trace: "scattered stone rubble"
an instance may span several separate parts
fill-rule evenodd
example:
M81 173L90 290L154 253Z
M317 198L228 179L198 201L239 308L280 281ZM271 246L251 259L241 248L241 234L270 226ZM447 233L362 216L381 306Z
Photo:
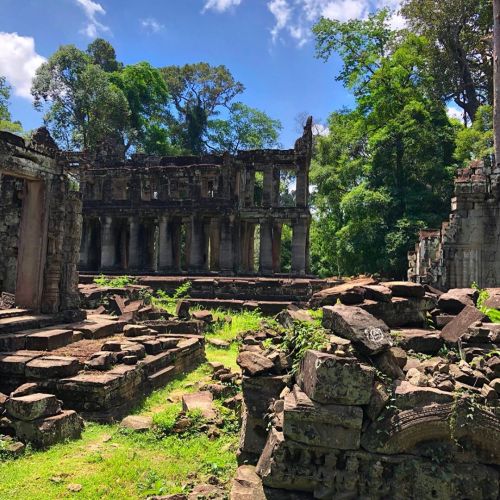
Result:
M441 498L497 499L500 492L500 355L500 325L490 323L475 307L477 293L473 290L453 290L444 294L418 284L402 282L378 283L364 279L316 295L312 300L324 304L322 321L327 340L320 350L307 350L296 373L290 369L294 353L280 350L283 334L280 329L262 329L245 335L238 360L243 372L243 421L239 453L240 468L233 484L231 499L258 498ZM307 311L292 310L281 313L277 319L289 328L292 321L310 321ZM404 314L394 325L392 312L387 313L399 299L405 299ZM367 301L385 305L367 307ZM443 323L442 316L451 317Z

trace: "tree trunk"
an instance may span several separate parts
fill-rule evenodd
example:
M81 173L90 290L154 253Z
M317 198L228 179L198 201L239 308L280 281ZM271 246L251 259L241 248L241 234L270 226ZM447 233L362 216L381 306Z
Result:
M500 166L500 63L499 59L500 49L500 0L493 0L493 13L494 23L493 38L494 46L493 55L494 77L493 86L494 84L494 117L493 121L494 131L494 142L495 164L497 168Z

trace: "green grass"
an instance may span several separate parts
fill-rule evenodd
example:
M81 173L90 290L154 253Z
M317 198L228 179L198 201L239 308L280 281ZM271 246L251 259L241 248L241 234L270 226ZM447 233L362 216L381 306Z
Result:
M84 499L131 499L146 498L152 495L164 495L188 491L194 485L207 481L209 477L215 476L224 484L228 484L236 468L236 452L239 440L235 419L228 414L220 437L211 440L204 434L200 433L181 437L175 434L152 432L137 434L126 432L117 425L87 424L81 440L73 441L55 446L46 451L30 451L19 459L0 461L0 499L56 499L73 497ZM154 420L162 429L172 427L181 407L180 402L182 394L196 391L204 384L210 381L210 369L205 363L195 370L176 379L163 388L153 393L136 409L135 414L152 415ZM221 323L208 335L232 342L229 349L219 349L208 345L206 351L208 361L218 361L236 371L237 346L236 338L240 332L258 328L262 317L256 312L228 313L213 311L216 317L231 315L232 323ZM82 485L81 491L74 493L67 488L71 484Z

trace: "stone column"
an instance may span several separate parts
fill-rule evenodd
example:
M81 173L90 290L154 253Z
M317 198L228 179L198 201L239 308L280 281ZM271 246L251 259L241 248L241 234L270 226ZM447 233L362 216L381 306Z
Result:
M156 272L158 271L159 249L159 224L158 219L152 220L150 243L150 252L151 258L150 267L152 271Z
M278 222L273 223L272 240L272 247L273 269L273 273L281 273L281 249L282 227L282 223Z
M262 205L269 208L272 204L273 194L274 189L273 188L273 171L272 167L268 167L264 169L263 180L263 188Z
M220 218L212 218L210 224L210 263L209 267L211 271L219 271L220 253L221 231Z
M307 229L308 223L304 220L299 220L292 224L293 233L292 238L292 245L291 268L292 273L298 275L304 275L306 271L306 254L307 240Z
M113 222L111 217L104 217L101 223L101 269L109 269L113 267L115 263L115 244L113 232L112 223Z
M181 251L181 237L182 219L176 218L171 221L170 227L170 232L172 240L172 254L173 270L178 272L181 268L181 258L182 260Z
M140 254L139 232L140 226L139 219L136 217L129 217L129 250L128 269L139 269L141 263Z
M80 269L89 269L89 257L91 242L91 232L92 230L90 221L85 217L82 224L82 234L80 252L79 265ZM1 175L0 180L1 182Z
M173 268L173 249L172 242L171 225L168 217L162 216L159 221L159 270L169 270Z
M203 269L203 249L205 241L203 230L203 224L200 218L196 216L193 216L191 222L191 226L190 230L191 232L188 270L199 271Z
M263 274L271 274L273 271L272 241L272 223L266 220L260 224L260 272Z
M280 169L277 167L273 167L273 190L272 203L271 201L272 206L279 206L280 204L280 181L281 183L280 176Z
M220 242L219 263L220 271L223 272L229 273L233 271L234 264L233 243L233 225L228 218L224 218L220 224L221 233L220 231Z
M308 202L308 176L306 168L299 168L297 172L296 181L296 207L306 207Z

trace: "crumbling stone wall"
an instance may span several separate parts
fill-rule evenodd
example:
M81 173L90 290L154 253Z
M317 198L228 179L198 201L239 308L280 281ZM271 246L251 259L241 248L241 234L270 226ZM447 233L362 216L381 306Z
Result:
M291 150L269 150L241 151L236 154L172 157L154 157L136 154L129 161L117 158L91 159L70 155L67 160L81 162L84 219L80 266L81 270L143 273L203 273L208 271L226 274L254 274L271 275L281 272L281 248L282 226L287 223L292 229L291 274L304 276L308 271L308 246L310 215L308 207L309 171L312 149L312 123L309 119L303 135ZM291 206L280 199L280 172L290 171L296 178L295 201ZM255 187L262 176L262 191ZM255 268L256 253L260 264ZM258 236L259 248L255 249Z
M21 201L22 186L22 182L18 179L0 174L0 254L2 257L0 260L0 290L13 294L15 292L17 267L18 235L21 217L22 199Z
M500 279L500 228L499 224L500 212L498 174L481 161L474 161L466 168L459 170L455 182L454 194L451 205L451 213L448 221L444 222L440 230L423 230L413 252L409 253L409 267L408 276L410 280L429 284L444 289L469 287L474 281L482 287L495 287Z
M81 214L82 204L76 181L71 179L64 167L59 161L59 151L46 129L37 129L29 141L10 133L0 131L0 190L2 194L0 204L0 249L2 257L0 265L0 291L15 293L17 305L46 313L56 313L78 309L79 300L77 267L81 234Z

